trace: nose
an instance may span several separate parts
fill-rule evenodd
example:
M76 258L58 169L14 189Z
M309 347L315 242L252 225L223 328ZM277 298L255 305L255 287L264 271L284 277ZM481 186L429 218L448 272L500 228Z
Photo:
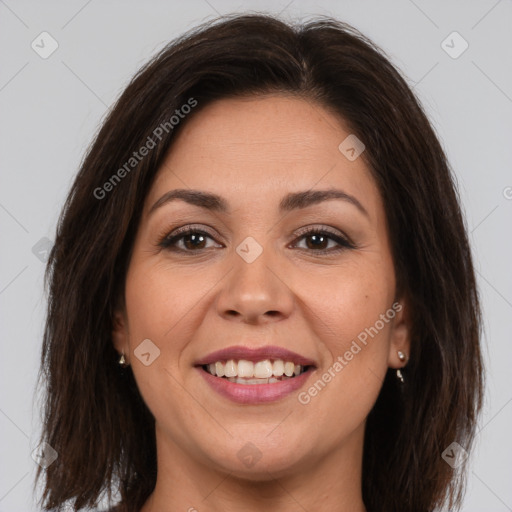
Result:
M232 271L228 273L222 289L217 300L217 313L225 319L254 325L280 321L291 316L294 302L293 293L284 271L280 270L276 262L272 262L268 251L264 250L257 259L249 263L245 261L234 251L233 258L233 264Z

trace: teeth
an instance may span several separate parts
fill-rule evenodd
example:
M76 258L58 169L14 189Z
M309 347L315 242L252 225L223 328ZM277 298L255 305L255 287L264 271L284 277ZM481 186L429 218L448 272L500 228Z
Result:
M216 374L219 378L220 377L224 376L224 366L222 362L216 362L215 365Z
M228 360L226 363L224 371L226 377L236 377L237 375L238 370L236 362L233 360Z
M239 377L236 379L236 383L241 384L251 384L268 383L268 379L245 379L243 378ZM262 382L265 381L267 382Z
M292 363L294 362L286 362L284 365L284 374L289 377L293 375L295 367L296 366Z
M272 364L270 360L266 360L258 362L254 365L254 377L261 379L268 378L272 376L273 368Z
M237 377L227 379L231 382L235 382L239 384L250 385L263 384L279 382L279 380L285 380L291 378L285 376L280 379L272 377L273 378L257 378L249 379Z
M284 373L284 362L281 360L275 360L273 364L273 374L275 377L282 376Z
M254 363L250 361L242 360L241 359L238 363L238 377L245 377L250 378L254 376ZM218 374L217 372L217 376L219 376Z
M304 370L303 366L297 365L290 361L276 360L272 361L268 359L256 362L242 360L237 361L233 360L223 361L208 364L206 368L209 373L218 377L226 377L229 381L247 384L259 384L268 382L270 383L300 375ZM239 382L241 378L244 382Z

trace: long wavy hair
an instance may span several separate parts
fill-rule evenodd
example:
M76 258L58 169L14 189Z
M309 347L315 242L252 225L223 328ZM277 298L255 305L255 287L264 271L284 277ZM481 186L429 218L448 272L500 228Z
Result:
M451 508L460 506L464 488L464 464L454 468L443 460L442 452L454 441L470 452L482 399L483 375L480 347L481 315L470 248L453 174L441 145L416 96L382 50L348 24L323 16L301 24L286 23L269 15L231 15L204 24L171 42L137 73L109 113L86 154L60 216L46 272L48 303L39 377L44 383L42 440L57 450L58 458L46 469L38 469L36 482L44 476L44 486L40 500L45 510L61 510L66 502L76 510L98 505L100 498L116 496L124 511L138 511L151 493L156 483L156 450L154 420L139 393L131 368L120 369L112 340L112 312L123 300L124 282L142 206L154 178L181 127L204 106L217 99L279 92L305 98L338 115L366 146L363 156L384 200L399 294L407 295L412 316L411 355L405 371L404 393L400 393L390 370L366 423L362 481L364 501L368 511L430 511L446 503ZM197 102L192 112L169 129L169 119L192 98ZM150 138L156 145L143 159L124 165ZM119 181L112 178L123 165L126 172ZM167 122L167 128L156 138L155 129Z

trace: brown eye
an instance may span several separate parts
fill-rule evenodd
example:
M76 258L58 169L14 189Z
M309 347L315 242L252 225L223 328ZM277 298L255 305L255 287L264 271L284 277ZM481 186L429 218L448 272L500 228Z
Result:
M314 228L302 233L298 240L305 240L306 247L304 248L321 254L324 253L336 252L351 248L356 248L347 239L339 235L323 229ZM332 245L329 247L329 242Z
M200 230L188 228L178 233L164 238L159 245L165 249L176 251L191 252L198 252L210 248L206 245L208 239L213 240L210 234Z

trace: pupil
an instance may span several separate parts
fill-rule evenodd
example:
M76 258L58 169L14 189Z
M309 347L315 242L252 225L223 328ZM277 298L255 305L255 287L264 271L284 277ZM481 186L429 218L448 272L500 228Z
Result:
M200 243L205 240L203 235L190 234L185 236L185 244L188 249L188 245L192 245L191 246L196 248L200 246L197 244L198 240L198 239L202 239ZM192 242L191 244L190 244L191 240ZM195 240L196 243L194 243Z
M317 242L320 241L320 243L322 246L322 248L324 244L321 242L325 242L325 238L323 235L313 234L314 235L310 235L310 240L316 240ZM317 247L317 249L320 245L317 243L313 242L313 247Z

